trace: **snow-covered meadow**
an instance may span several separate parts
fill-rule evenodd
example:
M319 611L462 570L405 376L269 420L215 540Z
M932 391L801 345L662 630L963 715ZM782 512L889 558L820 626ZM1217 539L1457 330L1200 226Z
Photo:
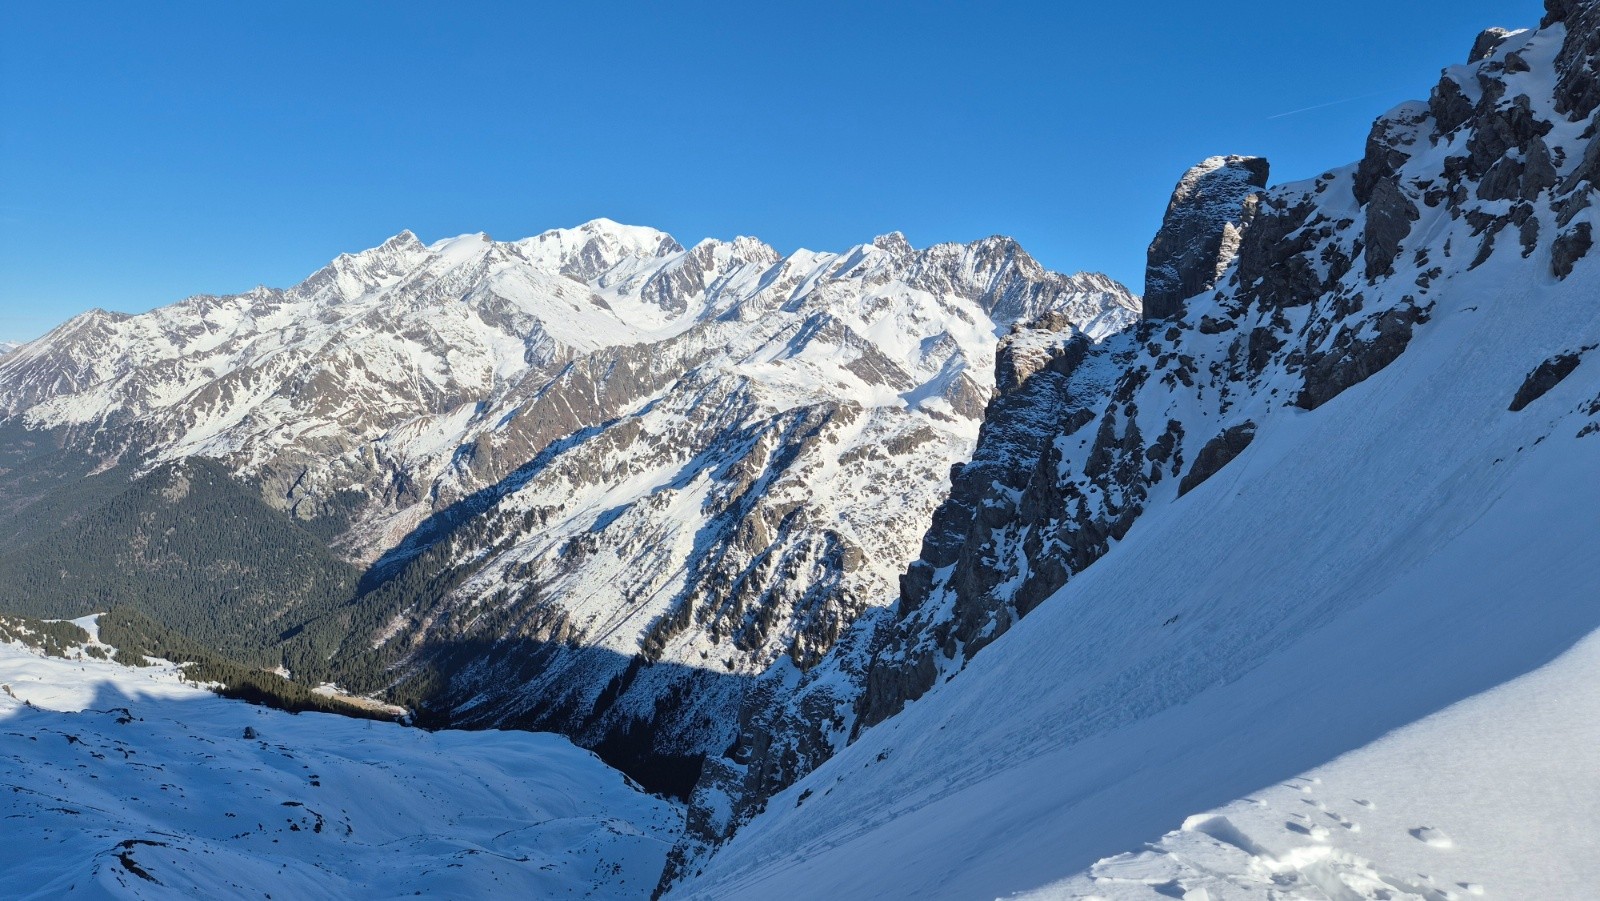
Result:
M102 660L50 658L16 644L0 644L0 848L6 897L267 897L287 899L363 897L645 897L682 822L677 807L636 790L622 775L557 735L522 732L436 732L316 713L293 715L222 698L181 681L170 664L137 669Z

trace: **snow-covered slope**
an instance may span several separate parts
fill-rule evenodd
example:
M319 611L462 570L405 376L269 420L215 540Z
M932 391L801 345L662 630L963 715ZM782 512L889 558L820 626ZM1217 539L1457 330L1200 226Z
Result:
M1596 436L1600 431L1600 275L1589 252L1600 147L1592 125L1600 97L1600 4L1553 2L1543 29L1484 40L1470 65L1448 68L1429 102L1403 104L1377 122L1360 164L1255 194L1243 192L1231 217L1208 200L1190 217L1178 197L1167 221L1183 225L1166 284L1216 283L1099 346L1043 326L1023 330L1002 354L1003 393L990 408L973 461L959 470L892 613L865 619L706 770L674 861L675 897L989 896L1042 888L1180 827L1187 818L1249 796L1283 812L1282 797L1254 794L1317 769L1402 727L1531 672L1536 685L1578 684L1540 669L1600 627ZM1216 841L1260 849L1228 858L1207 891L1267 892L1252 876L1281 865L1284 888L1339 897L1445 897L1471 883L1511 898L1584 896L1596 877L1590 828L1600 784L1550 785L1540 760L1509 770L1507 784L1572 795L1549 809L1551 828L1492 837L1482 817L1532 818L1545 803L1432 797L1457 769L1481 785L1491 770L1469 749L1434 748L1413 774L1419 788L1365 823L1350 798L1319 796L1269 834L1258 819ZM1534 711L1483 699L1445 715L1453 729L1481 712L1502 735L1532 728ZM1429 863L1431 829L1486 845L1477 868L1462 850ZM1591 666L1592 654L1560 659L1563 673ZM1363 825L1359 839L1339 836L1340 818ZM1181 897L1185 887L1154 881L1149 892Z
M622 775L558 736L517 732L435 732L321 714L292 715L221 698L180 681L169 664L134 669L102 660L43 657L16 644L0 643L0 842L4 847L4 895L17 898L104 897L492 897L640 897L649 890L682 820L679 810L628 785Z
M1374 896L1437 898L1576 898L1591 895L1600 867L1593 852L1593 825L1600 806L1600 782L1588 777L1600 735L1600 719L1572 714L1600 706L1600 637L1592 633L1571 650L1535 671L1450 707L1322 766L1195 817L1144 849L1099 861L1085 873L1034 893L1039 898L1155 899L1204 890L1212 900L1259 897L1272 891L1309 897Z

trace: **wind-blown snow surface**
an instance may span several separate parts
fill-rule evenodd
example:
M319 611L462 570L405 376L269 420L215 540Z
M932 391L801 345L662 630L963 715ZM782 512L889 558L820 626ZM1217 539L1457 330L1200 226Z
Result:
M672 898L986 897L1046 888L1065 894L1214 897L1448 897L1478 885L1492 897L1589 897L1600 880L1594 825L1600 813L1600 781L1593 766L1592 686L1600 673L1591 636L1600 625L1600 479L1596 478L1600 361L1586 353L1570 376L1519 413L1507 409L1526 377L1553 355L1600 344L1600 272L1589 258L1558 283L1548 253L1505 246L1467 272L1459 261L1430 288L1430 317L1396 361L1310 411L1268 399L1297 392L1301 381L1269 370L1240 403L1257 424L1255 439L1232 463L1179 499L1168 486L1119 543L945 681L780 795ZM1422 247L1475 246L1469 223L1428 217L1412 233ZM1158 869L1150 889L1094 881L1094 876ZM1323 778L1299 803L1275 786L1308 778ZM1095 864L1159 841L1154 859ZM1176 871L1185 854L1220 871L1224 876ZM1416 273L1404 267L1381 290L1405 291ZM1559 29L1525 52L1546 57ZM1163 835L1185 824L1211 838ZM1442 717L1383 738L1440 710ZM1417 165L1437 165L1443 146ZM1284 884L1262 881L1275 866Z
M6 897L396 897L622 897L648 894L682 821L679 810L630 786L622 775L556 735L519 732L434 732L313 713L292 715L221 698L179 681L170 665L134 669L101 660L45 658L15 644L0 646L0 860Z

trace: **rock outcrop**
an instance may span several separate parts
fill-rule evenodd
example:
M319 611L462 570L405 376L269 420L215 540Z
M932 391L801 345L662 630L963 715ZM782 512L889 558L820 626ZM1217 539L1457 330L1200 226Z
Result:
M1491 27L1481 32L1475 40L1467 60L1468 64L1482 61L1490 57L1494 52L1512 33L1507 29L1499 27Z
M1514 396L1508 409L1512 412L1520 412L1547 393L1573 373L1581 362L1583 353L1594 348L1586 347L1583 351L1556 355L1540 363L1527 377Z
M1187 171L1175 187L1161 227L1149 248L1144 297L1144 317L1161 321L1183 315L1182 301L1215 286L1238 250L1241 221L1246 215L1247 200L1266 186L1270 167L1264 158L1240 156L1211 157Z

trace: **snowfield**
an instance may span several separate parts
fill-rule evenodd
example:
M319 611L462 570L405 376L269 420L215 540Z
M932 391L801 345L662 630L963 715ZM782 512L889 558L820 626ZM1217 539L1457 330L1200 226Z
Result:
M1145 849L1102 860L1078 876L1026 895L1033 898L1159 899L1164 897L1257 898L1276 892L1291 898L1577 898L1591 896L1599 873L1594 825L1600 815L1600 782L1593 778L1595 748L1600 746L1600 720L1573 712L1600 710L1600 636L1592 635L1554 662L1512 682L1455 705L1310 772L1270 786L1216 810L1192 817Z
M623 776L556 735L521 732L433 732L314 713L293 715L226 699L181 682L170 665L136 669L93 659L45 658L17 645L0 643L0 845L4 849L5 897L263 898L436 897L645 897L681 824L681 811L628 785Z

